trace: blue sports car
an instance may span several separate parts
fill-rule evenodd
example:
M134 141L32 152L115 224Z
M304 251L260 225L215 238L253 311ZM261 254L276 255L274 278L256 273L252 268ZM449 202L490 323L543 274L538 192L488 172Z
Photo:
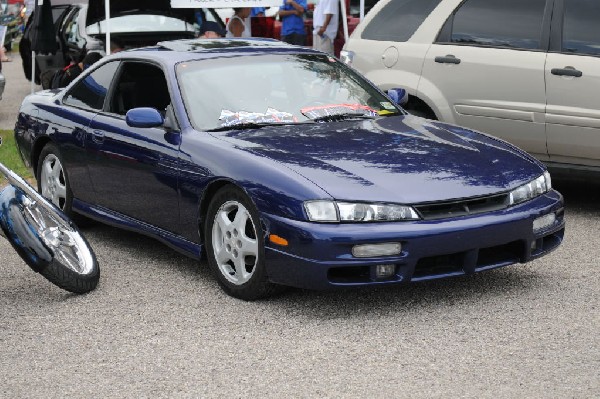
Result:
M396 102L400 90L384 94L354 70L326 54L270 40L199 39L159 43L153 47L117 53L98 62L62 91L44 91L25 98L14 130L20 153L37 177L39 191L69 215L82 216L152 236L194 259L205 255L220 285L229 295L248 300L266 297L285 285L315 289L370 285L386 285L468 274L539 258L558 247L564 234L563 197L551 187L550 176L542 164L515 147L496 138L459 127L407 115Z

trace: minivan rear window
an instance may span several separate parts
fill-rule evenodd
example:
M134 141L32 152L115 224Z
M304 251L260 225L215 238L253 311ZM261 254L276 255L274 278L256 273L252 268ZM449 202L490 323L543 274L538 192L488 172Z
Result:
M361 36L364 39L383 41L405 42L410 38L428 16L439 4L442 0L392 0L379 11L365 28Z

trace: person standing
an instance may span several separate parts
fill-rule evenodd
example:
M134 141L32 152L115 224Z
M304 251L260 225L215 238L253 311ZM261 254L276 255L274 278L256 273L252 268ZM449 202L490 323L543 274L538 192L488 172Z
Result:
M243 8L234 8L234 14L229 20L226 26L226 38L240 37L244 38L251 37L251 33L248 20L251 12L251 7L245 7Z
M303 46L306 41L306 34L303 15L307 7L307 0L284 0L283 4L280 8L278 12L282 22L281 33L281 38L284 42L295 45Z
M337 35L338 30L339 10L339 0L320 0L314 11L313 18L313 49L325 52L334 55L334 40Z

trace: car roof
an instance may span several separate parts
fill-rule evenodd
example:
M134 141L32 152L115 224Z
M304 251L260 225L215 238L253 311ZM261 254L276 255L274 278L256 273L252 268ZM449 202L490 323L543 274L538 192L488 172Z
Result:
M149 59L155 59L167 64L175 64L183 61L187 61L197 59L204 59L244 55L272 54L276 53L297 54L324 54L308 48L288 44L274 39L254 38L246 38L244 39L188 39L172 41L160 42L155 46L129 50L118 53L117 57L121 57L128 58L132 56Z

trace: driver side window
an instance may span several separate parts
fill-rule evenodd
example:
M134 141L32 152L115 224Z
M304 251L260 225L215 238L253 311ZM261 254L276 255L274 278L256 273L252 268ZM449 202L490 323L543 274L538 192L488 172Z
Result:
M111 98L108 111L112 113L124 116L131 109L141 107L149 107L154 108L164 115L167 107L171 103L166 79L162 70L158 67L151 64L139 62L125 62L122 66L117 80L114 85L115 89Z

